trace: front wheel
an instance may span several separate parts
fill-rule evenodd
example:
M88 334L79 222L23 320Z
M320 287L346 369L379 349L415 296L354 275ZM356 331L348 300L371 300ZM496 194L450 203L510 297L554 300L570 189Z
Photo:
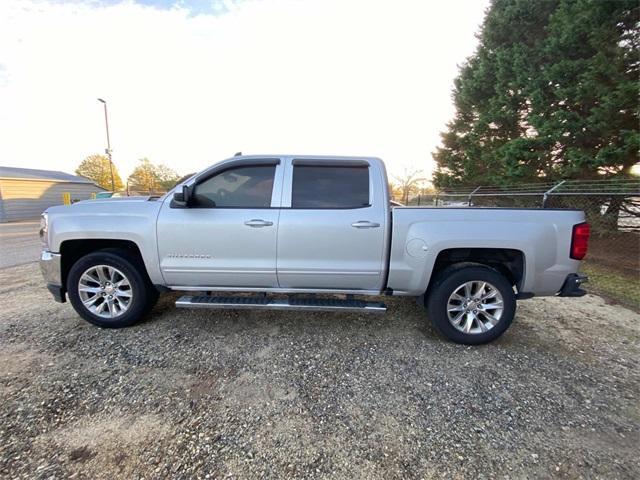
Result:
M511 324L515 315L516 305L515 293L509 281L495 269L479 264L463 264L450 267L441 272L430 289L426 303L428 316L438 331L453 342L472 345L487 343L501 336Z
M120 328L130 326L138 322L149 311L157 301L158 293L148 279L139 262L125 250L110 249L91 253L79 259L70 269L67 284L70 301L76 311L82 318L95 325L108 328Z

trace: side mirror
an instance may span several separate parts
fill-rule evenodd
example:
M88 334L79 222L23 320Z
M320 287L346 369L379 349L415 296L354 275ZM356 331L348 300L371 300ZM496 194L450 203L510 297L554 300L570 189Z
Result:
M182 191L178 191L174 192L173 199L173 204L177 207L186 208L189 206L191 199L191 188L185 185L182 186Z

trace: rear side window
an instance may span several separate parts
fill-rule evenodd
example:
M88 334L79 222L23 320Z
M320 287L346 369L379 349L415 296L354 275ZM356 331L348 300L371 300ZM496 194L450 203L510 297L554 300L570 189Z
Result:
M314 166L301 165L293 167L292 208L311 209L351 209L369 206L369 170L367 166Z

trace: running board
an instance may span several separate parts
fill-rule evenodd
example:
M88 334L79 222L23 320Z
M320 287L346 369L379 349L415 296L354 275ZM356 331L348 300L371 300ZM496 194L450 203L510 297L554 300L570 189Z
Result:
M370 302L353 299L328 299L306 298L290 298L286 299L262 297L204 296L182 296L175 303L176 307L181 308L226 309L252 309L275 310L322 311L345 311L375 313L385 313L387 308L383 302Z

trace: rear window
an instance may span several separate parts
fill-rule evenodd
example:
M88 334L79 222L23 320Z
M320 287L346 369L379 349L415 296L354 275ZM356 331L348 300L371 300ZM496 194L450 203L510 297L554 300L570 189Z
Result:
M294 166L293 173L292 196L292 208L307 209L349 209L369 206L369 170L367 166L323 166L300 165Z

